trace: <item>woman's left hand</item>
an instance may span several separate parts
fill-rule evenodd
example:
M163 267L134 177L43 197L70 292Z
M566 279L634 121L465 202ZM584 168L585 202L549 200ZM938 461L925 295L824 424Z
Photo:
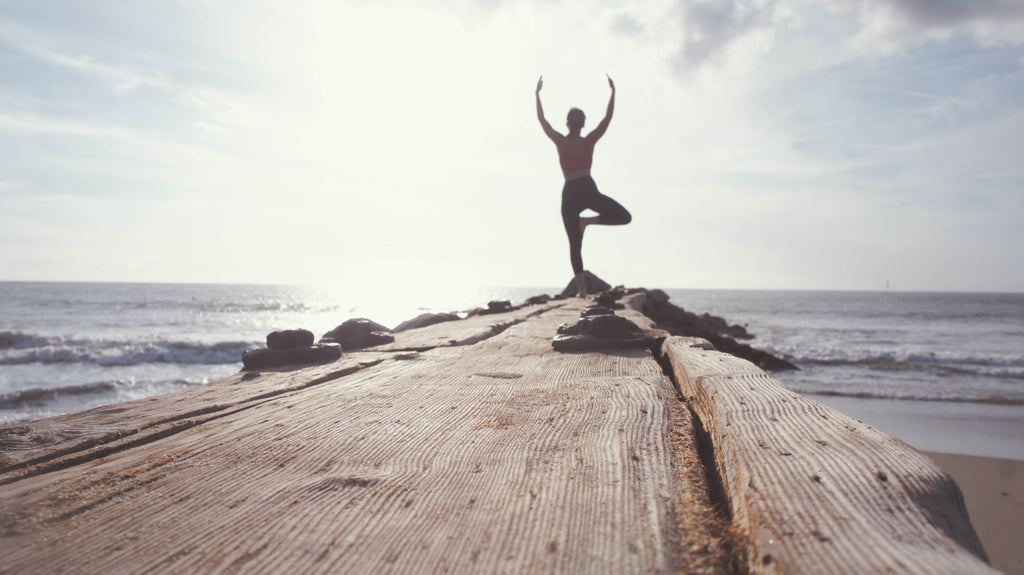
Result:
M610 87L613 92L615 91L615 86L613 81L607 73L606 75Z

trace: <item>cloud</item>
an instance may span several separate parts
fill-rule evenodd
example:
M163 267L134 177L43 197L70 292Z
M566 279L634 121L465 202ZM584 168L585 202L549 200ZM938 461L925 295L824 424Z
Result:
M673 64L686 73L709 68L762 61L764 53L776 49L775 36L779 30L806 35L815 32L807 26L825 26L831 36L822 38L834 43L830 50L841 50L845 41L861 52L887 52L926 42L944 42L954 37L967 37L983 46L1024 44L1024 3L1014 0L807 0L783 4L770 0L677 0L674 9L681 27L678 33L678 51ZM634 23L621 18L613 24L613 30L623 33L639 33Z
M602 189L624 203L636 216L627 232L595 232L587 261L624 279L661 272L660 285L722 287L859 287L879 275L876 262L923 250L939 259L956 243L986 254L1020 244L1021 172L1015 159L1024 120L1019 116L1024 58L1008 40L1021 21L1010 4L984 0L965 6L889 0L644 0L640 2L460 0L444 7L400 0L250 5L231 0L217 3L168 2L171 18L148 14L156 6L64 4L64 10L5 10L0 19L0 68L6 81L0 95L0 184L6 218L40 226L15 230L1 222L0 254L29 246L50 266L4 272L10 277L155 279L152 269L112 269L117 257L161 255L167 279L300 282L327 271L352 279L366 270L361 258L382 269L405 269L409 260L448 261L494 283L549 283L567 272L557 208L560 181L554 152L535 123L532 86L545 73L544 104L551 120L577 105L598 116L608 100L603 71L614 76L620 89L613 129L602 143L597 173ZM661 266L653 256L631 257L656 244L686 257L686 266ZM251 251L245 239L264 237L268 228L295 238L294 242ZM96 270L59 260L68 243L78 245ZM872 45L881 36L912 50L879 57ZM899 286L935 287L923 273ZM314 230L330 230L331 242L307 242ZM1018 278L991 282L991 286L1018 289ZM819 270L807 260L844 262ZM999 237L976 233L992 221ZM182 240L180 221L197 231ZM934 229L946 243L928 246ZM267 259L288 263L267 268Z
M614 33L629 37L638 37L643 36L645 29L644 24L637 19L634 15L625 12L621 12L612 16L610 30Z
M933 0L861 0L861 3L873 3L887 6L894 11L916 22L929 26L953 26L976 21L1002 21L1024 18L1024 5L1016 1L1010 2L1003 0L975 0L967 2L958 0L937 1Z
M25 116L17 117L0 113L0 131L22 132L103 138L126 143L135 143L138 139L132 133L122 128L114 127L97 126L79 122L56 120L34 116Z
M681 2L678 6L682 16L682 44L679 63L686 69L698 69L706 65L718 63L727 58L735 47L758 33L770 32L775 24L777 12L774 0L702 0Z
M173 85L165 79L155 75L141 73L102 62L92 55L71 55L57 47L58 43L55 38L4 18L0 18L0 42L4 43L19 52L52 65L71 70L107 83L115 94L122 95L143 86L148 86L166 90L173 89Z
M984 45L1007 43L1016 44L1024 42L1024 3L1013 0L826 0L826 4L835 12L855 13L862 28L857 38L861 44L886 49L928 40L943 41L955 35L967 34Z

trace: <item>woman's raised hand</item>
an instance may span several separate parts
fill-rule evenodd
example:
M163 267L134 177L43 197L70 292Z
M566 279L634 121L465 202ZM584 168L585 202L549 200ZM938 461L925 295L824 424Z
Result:
M607 73L606 72L606 76L608 80L608 82L610 87L613 92L615 91L615 86L613 81Z
M540 92L542 88L543 84L543 76L541 75L538 81L536 89L536 92Z

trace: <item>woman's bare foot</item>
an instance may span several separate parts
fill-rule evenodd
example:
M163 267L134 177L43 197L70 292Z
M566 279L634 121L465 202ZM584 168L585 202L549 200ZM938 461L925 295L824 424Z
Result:
M574 277L578 292L577 296L582 298L586 298L588 296L586 286L585 274L581 272L574 275Z

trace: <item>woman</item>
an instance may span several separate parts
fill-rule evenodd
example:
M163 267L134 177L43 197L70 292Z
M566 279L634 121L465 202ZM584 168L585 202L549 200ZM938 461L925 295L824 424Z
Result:
M615 88L613 81L608 77L611 94L604 119L585 137L580 135L586 119L582 110L573 107L568 113L567 120L568 134L564 135L554 130L544 116L540 96L543 82L542 77L538 80L536 91L536 102L538 119L545 133L556 145L565 181L562 192L561 212L570 247L570 259L579 296L586 297L587 293L581 254L583 233L588 224L623 225L631 222L631 216L625 208L613 199L600 193L590 174L594 146L604 134L610 122L614 110ZM580 217L580 213L587 208L600 215L592 217Z

